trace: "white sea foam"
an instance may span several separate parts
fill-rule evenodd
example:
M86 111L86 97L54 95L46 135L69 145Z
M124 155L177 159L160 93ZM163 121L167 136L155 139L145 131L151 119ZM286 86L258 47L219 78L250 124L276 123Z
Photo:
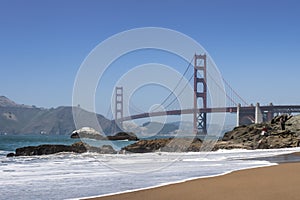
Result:
M74 198L112 194L127 191L131 191L184 181L197 178L219 175L242 169L272 165L273 164L263 160L244 160L250 158L258 158L290 153L300 151L300 147L291 149L267 150L227 150L205 153L198 152L196 153L158 153L117 155L101 155L93 153L76 154L62 153L54 155L10 158L3 156L0 157L0 190L1 192L0 199L59 199Z

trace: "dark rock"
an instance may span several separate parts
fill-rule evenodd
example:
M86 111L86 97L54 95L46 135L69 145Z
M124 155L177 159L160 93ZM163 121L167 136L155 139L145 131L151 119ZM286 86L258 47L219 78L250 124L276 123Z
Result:
M130 132L120 132L115 135L113 136L107 136L107 139L110 140L124 140L135 141L139 140L137 136L134 133Z
M75 133L72 133L70 137L73 139L77 139L81 137L79 135L76 131Z
M80 153L84 153L88 151L88 147L89 148L91 147L87 144L82 142L77 142L71 145L71 152Z
M46 155L58 153L63 152L86 153L85 152L89 151L94 152L105 154L114 154L117 152L109 145L103 145L105 146L99 148L97 147L93 147L85 143L81 142L77 142L69 146L67 145L47 145L31 146L19 148L16 149L16 153L15 154L11 153L7 155L7 157L18 156L25 156L42 155Z
M14 157L16 155L14 153L11 153L7 154L7 157Z
M196 139L178 138L166 138L162 139L146 140L141 140L133 144L127 146L121 149L121 151L125 150L126 152L139 153L146 153L159 151L166 152L179 152L196 151L200 151L202 142L200 139Z
M72 146L62 145L41 145L37 146L31 146L19 148L16 149L16 156L25 156L40 155L44 155L53 154L61 152L74 152L72 151L77 152L77 150L76 148L72 148Z

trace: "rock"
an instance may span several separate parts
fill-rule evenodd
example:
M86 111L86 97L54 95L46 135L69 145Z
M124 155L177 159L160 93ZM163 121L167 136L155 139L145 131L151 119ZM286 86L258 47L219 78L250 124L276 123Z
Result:
M15 156L25 156L40 155L44 155L53 154L61 152L76 152L77 154L77 149L74 147L73 149L72 146L62 145L40 145L38 146L30 146L26 147L18 148L16 150ZM80 148L78 153L82 153L82 149Z
M199 139L178 138L165 138L163 139L145 140L141 140L133 144L127 146L121 149L121 151L123 151L135 153L146 153L159 151L166 152L180 152L195 151L199 151L201 147L202 141Z
M100 147L87 146L88 152L91 152L103 154L115 154L118 152L114 150L112 146L108 145L103 145L103 146L99 148Z
M124 140L135 141L139 140L137 136L134 133L130 132L120 132L115 135L113 136L107 136L107 139L110 140Z
M115 151L111 145L104 145L101 147L97 147L91 146L85 143L81 142L76 142L78 143L75 143L71 146L77 150L77 153L83 153L88 151L89 152L93 152L103 154L115 154L118 152L116 151Z
M262 139L258 141L256 148L257 149L269 149L270 146L268 142L267 138L262 138Z
M296 116L291 116L286 114L284 115L276 116L268 123L253 124L246 126L241 126L234 128L232 131L226 132L222 140L222 143L220 142L216 145L215 149L231 149L233 146L234 148L255 149L283 148L296 147L300 145L299 139L300 133L300 115ZM284 118L286 121L286 130L281 130L280 123L280 118ZM262 136L261 133L263 128L267 128L267 135Z
M88 127L83 127L83 128L73 131L70 137L73 138L87 138L99 140L124 140L135 141L139 140L137 136L134 133L130 132L120 132L113 136L105 136L100 134L99 132L92 128Z
M103 145L101 149L100 153L105 154L116 154L117 153L113 148L112 146L108 145Z
M11 153L7 154L7 157L14 157L15 155L15 153Z
M69 136L73 139L77 139L80 138L79 134L76 132L72 132L71 136Z
M106 136L101 135L99 132L92 128L88 127L83 127L83 128L73 131L70 137L73 138L87 138L99 140L105 140L107 139Z
M227 150L234 149L253 149L250 144L246 143L245 144L241 143L241 144L231 142L223 141L218 141L214 146L212 150L215 151L221 149L229 149Z
M103 154L113 154L118 153L109 145L103 145L103 147L94 147L82 142L78 142L69 146L67 145L47 145L31 146L19 148L16 149L16 153L11 153L7 154L7 157L18 156L25 156L42 155L46 155L58 153L63 152L67 152L82 153L89 152L87 151L95 152Z
M78 142L71 145L71 151L77 153L84 153L88 151L88 149L92 146L90 146L87 144L82 142Z

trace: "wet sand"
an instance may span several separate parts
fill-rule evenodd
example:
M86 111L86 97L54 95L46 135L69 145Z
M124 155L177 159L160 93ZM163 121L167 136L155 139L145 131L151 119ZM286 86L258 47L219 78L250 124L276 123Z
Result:
M300 200L300 162L291 162L289 163L285 163L273 166L237 171L226 175L215 177L198 179L181 183L164 186L155 188L109 196L98 198L92 198L98 200L168 200L166 199L175 200L221 200L252 200L256 199L265 200L279 200L283 199L296 200ZM298 152L297 154L292 154L299 156Z

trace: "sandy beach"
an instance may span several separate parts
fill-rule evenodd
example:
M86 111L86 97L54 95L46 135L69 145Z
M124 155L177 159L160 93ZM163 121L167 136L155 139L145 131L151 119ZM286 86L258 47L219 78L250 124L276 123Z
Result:
M279 200L283 199L294 200L300 200L300 162L295 163L285 163L274 166L244 170L238 171L221 176L209 178L204 178L155 188L115 195L98 198L94 198L92 199L105 200L164 200L168 199L175 200L197 200L201 199L208 200L251 200L255 199L266 200Z

